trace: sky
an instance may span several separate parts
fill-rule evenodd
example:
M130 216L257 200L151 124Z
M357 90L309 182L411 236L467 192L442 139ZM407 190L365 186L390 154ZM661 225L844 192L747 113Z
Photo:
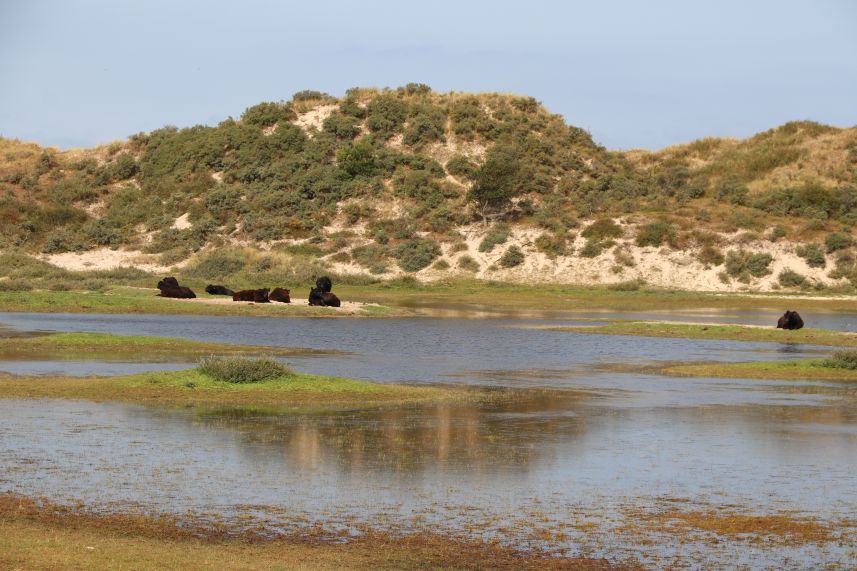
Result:
M350 87L396 87L411 82L427 83L436 91L501 92L532 96L573 125L587 129L597 142L611 149L658 148L707 136L745 137L792 120L811 120L842 127L857 126L857 0L727 0L477 1L327 0L323 2L256 0L0 0L0 135L62 148L92 146L165 126L213 125L259 102L289 100L296 91L312 89L340 96Z

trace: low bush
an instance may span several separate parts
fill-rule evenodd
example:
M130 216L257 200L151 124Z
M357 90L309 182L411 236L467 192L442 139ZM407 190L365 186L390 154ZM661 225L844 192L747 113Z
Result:
M461 269L472 272L477 272L480 268L479 264L470 256L465 254L459 257L457 262L457 266Z
M656 221L645 225L640 228L636 240L637 245L642 247L647 246L651 246L658 247L664 243L675 239L675 230L670 222L660 221Z
M850 247L853 241L851 236L843 233L833 232L826 237L825 241L825 245L827 253L830 253Z
M520 265L524 262L525 257L522 251L515 245L509 247L499 260L500 267L511 268Z
M832 356L821 361L821 366L831 368L837 368L853 370L857 369L857 351L853 350L844 350L834 352Z
M618 238L622 236L623 232L620 226L608 218L596 220L581 232L582 236L589 239L598 241L610 238Z
M781 224L777 224L770 229L769 235L769 239L773 242L785 237L786 235L786 230L785 226Z
M784 287L803 287L808 282L804 276L790 269L784 269L778 276L778 283Z
M438 244L432 240L420 238L415 238L401 244L393 250L393 255L397 260L400 267L407 272L416 272L430 265L434 259L441 255L441 250Z
M705 245L700 251L697 256L697 258L704 266L709 267L719 266L724 263L725 258L721 250L713 245Z
M580 251L580 255L587 258L592 258L600 256L605 250L615 245L615 241L611 240L602 241L598 240L588 239L585 245Z
M729 276L737 278L741 281L748 282L751 276L756 277L762 277L771 273L769 267L773 259L770 254L761 252L753 253L732 250L728 253L725 260L726 271Z
M290 368L271 358L218 357L207 357L200 361L197 369L201 373L217 381L239 384L253 383L290 376L294 373Z
M539 251L545 253L548 257L553 258L560 256L564 256L568 254L567 241L567 236L563 234L559 235L551 233L543 233L535 239L535 244Z
M479 252L487 253L492 251L495 246L505 243L508 239L510 235L510 230L507 224L503 223L498 223L491 227L481 242L478 248Z
M614 291L637 291L641 289L646 283L642 278L638 278L608 285L607 289Z
M812 268L824 268L826 264L826 261L824 253L819 245L815 244L806 244L796 248L795 252L799 257L804 258L808 266Z

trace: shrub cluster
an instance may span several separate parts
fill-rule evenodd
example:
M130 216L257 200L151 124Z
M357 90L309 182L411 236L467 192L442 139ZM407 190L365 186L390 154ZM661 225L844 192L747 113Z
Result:
M754 253L732 250L727 255L725 261L726 273L730 276L745 282L750 281L750 276L755 277L762 277L771 273L769 267L773 259L770 254L758 252Z
M497 223L491 227L479 245L478 251L484 253L491 252L495 246L505 243L508 239L510 235L510 230L508 225L504 223Z
M294 373L290 368L271 358L218 357L208 357L200 360L198 367L199 372L217 381L239 384L255 383L289 376Z
M441 253L440 246L431 239L415 238L396 246L393 250L393 255L397 260L401 268L408 272L416 272L430 265Z
M853 350L844 350L834 352L832 356L821 361L821 366L829 368L836 368L853 370L857 369L857 351Z
M824 268L826 264L826 261L824 253L821 247L816 244L807 244L796 247L795 252L799 257L804 258L808 266L814 268Z

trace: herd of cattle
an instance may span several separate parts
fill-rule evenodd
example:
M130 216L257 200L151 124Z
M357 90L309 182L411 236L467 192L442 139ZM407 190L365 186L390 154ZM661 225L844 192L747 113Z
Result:
M209 284L205 289L206 293L213 295L223 295L232 296L233 301L246 301L258 303L267 303L271 302L290 303L290 290L278 287L272 290L268 288L234 291L222 285ZM316 287L311 288L309 296L309 306L321 306L340 307L340 301L336 295L332 293L332 280L324 275L316 280ZM157 287L160 291L159 296L185 299L196 298L196 294L189 288L179 284L175 277L166 277L158 282Z
M213 295L223 295L232 296L233 301L244 301L260 303L276 302L290 303L290 290L277 287L272 290L268 288L234 291L224 286L210 284L205 287L206 293ZM316 280L316 287L311 288L309 295L309 306L323 306L340 307L340 301L336 295L332 293L332 280L325 275ZM180 286L175 277L167 277L158 282L157 287L160 291L159 296L175 298L196 298L195 293L188 287ZM788 310L777 322L777 328L789 330L800 329L805 325L799 314L795 311Z

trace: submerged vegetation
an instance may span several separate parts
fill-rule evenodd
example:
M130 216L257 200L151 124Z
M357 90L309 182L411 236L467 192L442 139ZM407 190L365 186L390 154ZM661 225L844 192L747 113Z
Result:
M309 560L313 569L472 569L489 567L493 569L574 569L584 571L606 571L631 568L598 560L552 556L502 547L493 542L459 539L428 532L395 534L366 529L346 542L332 541L318 528L272 537L253 530L236 530L164 515L155 517L139 513L100 513L50 502L44 499L37 500L0 493L0 567L15 569L114 569L118 567L196 570L211 568L213 560L218 567L240 570L260 569L281 570L292 569Z

